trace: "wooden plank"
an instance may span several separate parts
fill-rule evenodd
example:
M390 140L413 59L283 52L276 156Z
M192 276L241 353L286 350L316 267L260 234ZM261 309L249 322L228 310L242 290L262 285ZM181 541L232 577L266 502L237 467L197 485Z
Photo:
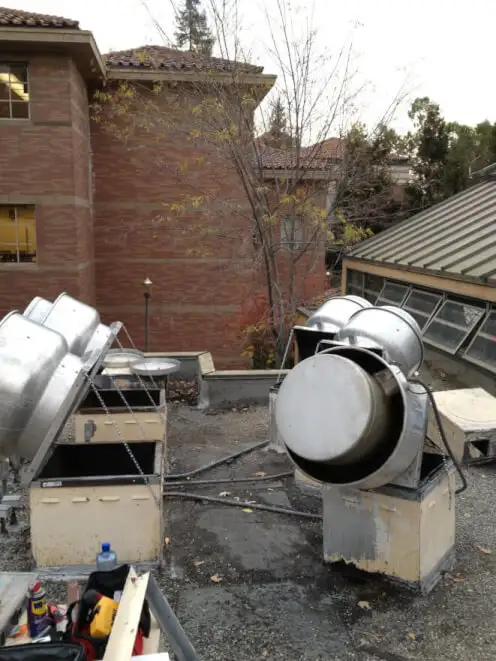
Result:
M28 572L0 572L0 633L8 633L11 627L11 621L17 610L24 605L29 586L37 580L37 574Z
M147 573L138 578L135 571L132 567L128 575L110 637L106 649L103 661L127 661L131 659L144 601L150 573Z

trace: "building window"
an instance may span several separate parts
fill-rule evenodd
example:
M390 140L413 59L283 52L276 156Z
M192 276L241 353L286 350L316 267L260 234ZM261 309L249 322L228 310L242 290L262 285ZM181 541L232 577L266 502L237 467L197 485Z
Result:
M370 303L375 304L382 289L384 283L384 279L378 276L373 275L365 274L364 279L364 298L368 300Z
M0 119L21 120L29 119L29 104L28 71L27 66L23 64L10 64L0 63Z
M0 263L29 263L36 262L36 234L34 206L16 206L0 205Z
M431 317L439 305L443 298L441 294L434 293L416 289L412 289L403 303L401 307L415 318L421 329L425 327Z
M486 306L446 299L439 309L426 326L423 333L424 339L427 343L444 350L452 354L456 353L463 344L484 315L486 310Z
M304 235L303 218L300 216L288 216L281 219L281 243L283 247L295 250L301 249L304 241Z
M364 274L358 271L353 271L347 270L347 293L358 296L363 297Z
M401 306L408 293L409 289L408 286L388 281L386 281L382 289L376 302L376 305L380 306L384 305Z
M471 342L464 355L466 359L479 365L496 373L496 308L492 308L488 313L483 323Z

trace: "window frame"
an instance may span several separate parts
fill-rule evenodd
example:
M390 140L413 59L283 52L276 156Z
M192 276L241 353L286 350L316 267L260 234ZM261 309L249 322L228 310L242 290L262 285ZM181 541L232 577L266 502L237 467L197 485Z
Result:
M364 273L363 286L363 297L371 303L375 305L384 286L386 278L374 274ZM366 280L367 276L377 278L382 280L382 286L377 292L366 287ZM375 300L371 301L366 294L376 294Z
M0 117L0 122L27 122L31 120L31 85L29 69L29 62L24 61L14 61L10 60L6 61L0 60L0 67L9 67L9 76L11 67L25 67L26 71L26 80L28 99L26 103L27 107L27 117L12 117L12 105L11 92L9 92L9 117ZM13 103L21 105L21 102L15 102ZM1 98L0 103L2 103Z
M472 303L471 299L459 299L445 295L441 305L439 305L434 313L429 320L422 331L422 338L425 343L433 347L441 350L454 356L459 352L476 327L480 324L482 319L486 318L487 312L488 304L478 304L475 299ZM436 320L436 318L442 311L444 306L449 303L454 303L462 306L465 305L473 307L482 308L483 311L481 316L465 328L455 323L442 320ZM435 341L429 339L426 335L428 328L435 322L449 328L449 327L466 332L454 349L446 347Z
M304 233L304 217L298 214L292 215L288 214L281 218L280 227L280 244L282 249L287 250L301 250L306 244ZM295 223L294 227L295 235L294 241L289 237L286 230L288 222Z
M346 290L347 295L357 295L363 297L364 288L365 276L364 272L351 269L347 269L346 280ZM356 285L352 283L350 277L350 273L358 275L360 279L361 283L360 285ZM355 291L350 291L350 287L356 287L358 291L359 289L358 293Z
M412 312L422 316L423 312L412 307L407 306L406 304L410 295L416 292L421 294L425 294L439 298L430 315L425 315L427 318L425 324L421 329L422 335L424 331L428 326L431 320L443 304L447 297L446 293L440 292L436 290L427 290L411 285L406 297L404 298L400 307L413 316Z
M15 226L16 243L15 244L16 250L14 254L17 256L15 261L0 261L0 268L16 268L20 266L31 268L37 266L38 262L38 255L36 223L36 205L32 204L0 204L0 209L5 209L14 210L15 216L14 222ZM19 248L20 243L19 238L19 220L18 211L22 208L33 210L33 216L35 259L32 261L21 261L20 256L21 252ZM0 226L8 224L0 221Z
M476 340L480 337L490 340L493 337L481 330L489 320L492 314L496 315L496 305L487 304L487 308L486 313L480 323L480 328L475 333L462 355L465 360L493 373L496 373L496 360L494 366L472 357L468 355ZM495 348L496 346L496 340L495 342Z
M374 305L390 305L401 308L404 302L408 296L411 289L411 285L385 278L384 281L383 286L378 296ZM383 293L388 285L404 287L406 291L402 298L401 302L395 302L389 299L383 297ZM381 299L386 302L382 303L378 303Z

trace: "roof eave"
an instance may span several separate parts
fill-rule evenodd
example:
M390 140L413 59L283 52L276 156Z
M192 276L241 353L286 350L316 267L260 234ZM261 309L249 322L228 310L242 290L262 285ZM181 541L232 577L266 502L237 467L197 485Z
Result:
M486 285L492 287L496 286L490 280L487 276L482 277L468 276L461 274L425 268L415 267L407 265L401 265L397 263L363 258L354 256L346 253L343 257L343 265L346 265L346 262L356 262L373 265L405 272L410 272L432 276L454 281L474 283L480 285Z
M130 80L153 81L176 82L199 82L221 84L225 85L234 84L240 84L249 86L264 87L269 91L275 83L276 79L275 75L244 72L218 72L214 71L210 72L192 71L172 71L160 69L148 69L128 67L119 67L107 65L107 78L111 80Z
M328 181L331 177L329 170L309 170L305 171L294 168L267 168L262 166L261 168L263 172L263 178L268 180L279 179L281 178L286 179L297 176L300 179L318 181Z
M92 32L67 28L0 27L0 47L5 48L17 49L21 46L24 52L34 52L49 48L64 49L74 58L85 78L100 78L105 77L106 73L105 61L99 51Z

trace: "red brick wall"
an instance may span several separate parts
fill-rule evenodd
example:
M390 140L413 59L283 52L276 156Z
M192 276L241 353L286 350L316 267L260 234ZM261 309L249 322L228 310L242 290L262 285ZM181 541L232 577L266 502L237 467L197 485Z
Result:
M0 314L4 314L13 308L21 309L36 295L53 298L63 291L90 302L94 300L91 212L89 207L88 164L89 147L88 108L85 85L71 61L65 56L37 56L22 58L29 65L30 120L14 122L6 120L0 122L0 204L35 204L37 243L37 264L0 264ZM10 62L20 57L0 51L0 61Z
M92 125L92 146L94 155L95 193L94 208L97 304L107 321L118 319L124 321L137 347L144 348L145 309L142 282L147 276L154 282L150 304L149 350L211 350L217 366L235 366L242 363L241 350L232 330L242 301L254 288L250 217L245 197L236 173L218 150L207 144L200 145L187 138L192 125L184 125L184 115L175 119L176 100L165 94L157 101L168 123L161 128L146 111L143 131L134 127L128 140L113 121L110 130L101 121ZM166 206L183 202L185 196L202 196L208 194L209 201L174 214ZM188 104L198 102L189 98Z

